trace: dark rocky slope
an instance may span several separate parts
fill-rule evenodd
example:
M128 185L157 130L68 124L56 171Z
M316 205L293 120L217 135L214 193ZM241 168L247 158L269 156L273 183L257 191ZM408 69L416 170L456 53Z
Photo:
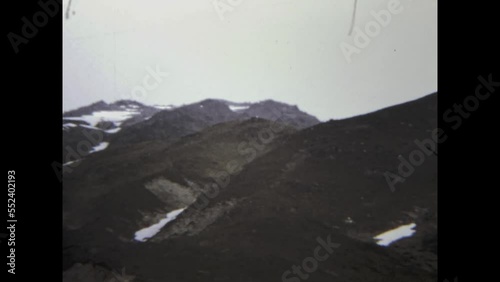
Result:
M250 159L251 153L241 154L237 144L250 141L245 134L249 129L237 124L220 125L187 137L171 146L155 142L144 142L134 146L120 158L119 148L96 154L65 179L67 218L65 236L67 267L78 261L93 261L117 270L124 267L140 281L277 281L282 279L282 274L312 256L319 237L340 244L327 259L317 264L317 270L309 274L309 281L436 281L437 197L437 156L431 152L404 182L396 184L396 191L391 191L384 176L385 171L398 172L399 156L406 158L419 147L413 141L431 138L431 130L437 127L437 96L433 94L423 98L358 117L324 123L296 132L286 131L262 150L255 149L256 156ZM148 242L140 243L130 240L145 218L136 209L157 209L162 212L179 207L185 203L169 203L158 190L145 188L144 183L160 177L169 181L162 191L173 191L171 182L189 186L198 200ZM387 247L377 246L372 237L406 223L416 223L416 233ZM223 178L212 178L210 171L227 171L227 164L235 159L244 164L243 168ZM76 202L86 197L92 201L75 211ZM269 126L265 124L251 134L255 139ZM203 192L215 195L205 202L200 202ZM288 281L301 281L295 274L289 274ZM218 186L218 193L213 193L206 184ZM115 229L106 231L109 224L114 224ZM80 216L92 219L78 222ZM198 185L190 185L185 176ZM237 142L227 142L231 135Z

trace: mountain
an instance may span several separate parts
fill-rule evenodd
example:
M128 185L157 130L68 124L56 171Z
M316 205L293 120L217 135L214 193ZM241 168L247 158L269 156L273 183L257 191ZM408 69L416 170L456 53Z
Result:
M161 140L168 142L175 142L181 137L198 132L204 129L219 123L238 120L245 120L254 117L272 120L282 118L281 122L299 129L311 126L320 123L318 119L312 116L299 110L297 107L269 100L257 103L236 103L222 100L208 99L200 102L183 106L167 111L162 111L156 114L150 119L132 126L128 127L114 136L112 141L112 145L125 145L144 141Z
M287 124L299 129L319 123L316 118L301 111L297 107L269 100L258 103L236 103L223 100L208 99L203 101L179 107L167 106L150 107L134 101L124 100L109 104L102 101L63 114L63 163L70 164L81 159L91 153L105 149L109 146L121 146L148 141L159 140L163 142L172 143L187 135L192 134L219 123L240 120L245 120L255 117L261 117L270 120L277 117L281 117L283 123Z
M161 128L176 128L192 132L164 142L160 133L148 135L149 130L137 131L138 140L90 155L70 172L64 172L63 210L64 266L66 281L78 281L78 277L124 269L138 281L297 281L308 279L314 281L434 281L437 277L437 152L432 141L432 132L437 126L437 93L420 99L357 117L300 127L298 119L287 120L288 106L270 119L257 108L249 111L253 105L229 105L224 101L208 100L187 106L175 115L162 111L147 120L120 131L124 132L140 125L162 133ZM401 226L411 226L414 230L407 237L385 246L374 237ZM387 172L401 174L402 160L406 160L408 172L403 182L391 187L387 181ZM200 122L209 116L222 121L212 124L213 120ZM168 121L182 121L185 126L171 125ZM164 227L152 231L157 223L166 223ZM420 156L418 165L412 165L416 155ZM261 110L269 105L262 101Z
M274 120L276 117L280 117L281 121L284 123L292 126L299 129L303 129L319 123L319 121L314 117L306 113L299 110L297 106L292 106L282 103L271 100L265 100L265 101L250 105L247 109L241 110L241 115L249 117L257 117L270 120Z

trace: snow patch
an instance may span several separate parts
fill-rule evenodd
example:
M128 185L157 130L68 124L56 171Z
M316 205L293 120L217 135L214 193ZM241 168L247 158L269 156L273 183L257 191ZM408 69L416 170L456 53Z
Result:
M80 161L82 159L80 159L73 161L69 161L63 164L63 166L67 166Z
M348 224L352 224L355 222L351 219L353 218L348 217L343 221Z
M154 105L153 107L157 108L158 109L164 110L165 109L172 109L175 107L171 105Z
M141 114L136 111L129 111L100 111L94 112L90 115L84 115L80 117L64 117L65 120L83 121L94 127L100 122L103 121L113 122L117 126L121 125L122 122L130 118L134 115Z
M230 105L229 108L232 111L240 111L245 110L249 108L249 106L240 106Z
M377 236L373 238L379 241L376 243L381 246L389 246L391 243L406 237L411 237L416 231L411 229L416 227L416 223L412 223L410 224L401 226L397 228L388 231L378 235Z
M103 129L92 126L82 124L79 126L94 130L99 130L103 131L101 130Z
M166 217L159 222L149 227L141 229L135 233L135 240L137 241L144 242L156 235L166 224L173 220L187 208L182 208L170 212L166 214Z
M102 142L96 146L92 148L93 149L88 152L90 153L94 153L100 151L101 151L107 148L109 144L108 142Z
M105 130L106 133L113 134L118 132L122 129L119 127L111 129L108 130Z
M63 128L76 127L77 127L77 125L73 123L65 123L64 125L63 123Z

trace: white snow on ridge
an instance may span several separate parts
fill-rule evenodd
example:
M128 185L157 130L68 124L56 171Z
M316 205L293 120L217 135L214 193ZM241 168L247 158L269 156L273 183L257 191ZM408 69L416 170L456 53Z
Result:
M96 152L101 151L107 148L109 144L108 142L102 142L96 146L92 148L93 149L89 151L89 153L93 153Z
M249 108L249 106L239 106L229 105L230 110L233 111L240 111L245 110Z
M173 220L187 208L182 208L169 212L169 213L165 215L167 216L159 222L149 227L141 229L135 233L135 238L133 238L137 241L144 242L156 235L167 223Z
M140 114L136 111L101 111L93 112L92 115L84 115L80 117L64 117L65 120L74 120L87 122L91 126L95 127L99 122L103 121L107 121L112 122L117 126L121 125L122 122L130 118L134 115Z
M416 223L410 223L412 224L404 225L399 227L385 232L374 237L374 239L378 240L377 244L381 246L388 246L392 243L403 238L407 237L411 237L416 231L411 229L416 227Z
M172 109L175 107L171 105L154 105L153 107L157 108L158 109L164 110L165 109Z

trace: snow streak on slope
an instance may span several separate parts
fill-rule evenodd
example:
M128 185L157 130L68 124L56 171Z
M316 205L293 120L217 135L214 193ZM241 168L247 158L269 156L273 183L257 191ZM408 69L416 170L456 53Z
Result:
M154 236L169 222L173 220L187 208L180 208L182 209L175 210L168 213L164 219L163 219L159 222L149 227L140 230L135 233L135 240L138 241L144 242L148 239Z
M119 127L117 127L112 129L106 130L105 131L106 133L113 134L118 132L122 129Z
M410 224L401 226L378 235L378 236L374 237L374 239L378 240L377 244L383 246L388 246L393 242L394 242L403 238L412 236L415 232L415 230L411 230L416 227L416 223L412 223Z
M101 151L107 148L109 144L108 142L102 142L96 146L92 148L93 149L89 151L89 153L93 153L96 152Z

